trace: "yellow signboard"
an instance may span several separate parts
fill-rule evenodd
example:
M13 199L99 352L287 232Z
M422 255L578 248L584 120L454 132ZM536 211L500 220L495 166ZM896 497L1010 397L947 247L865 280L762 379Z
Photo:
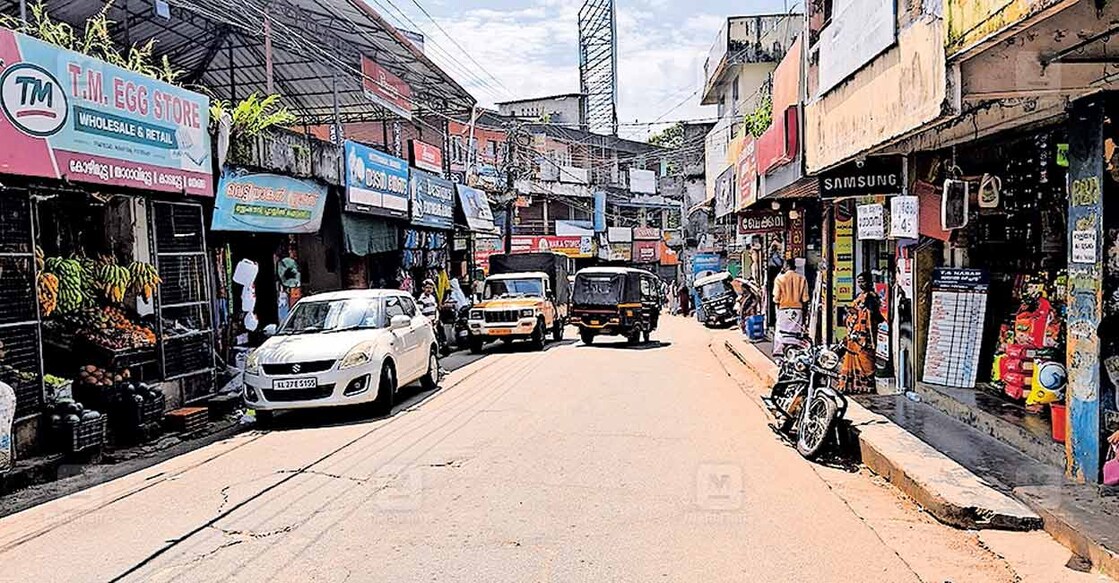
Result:
M949 57L968 49L990 36L1067 0L945 0L945 13L947 24L946 50Z

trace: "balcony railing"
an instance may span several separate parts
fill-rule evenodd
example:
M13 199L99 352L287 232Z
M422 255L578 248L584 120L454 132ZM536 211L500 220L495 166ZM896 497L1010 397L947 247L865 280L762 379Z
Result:
M714 90L723 80L724 72L733 65L756 63L779 63L803 27L803 15L794 13L784 14L732 17L727 20L717 36L704 65L705 85L703 104L712 106L717 100Z

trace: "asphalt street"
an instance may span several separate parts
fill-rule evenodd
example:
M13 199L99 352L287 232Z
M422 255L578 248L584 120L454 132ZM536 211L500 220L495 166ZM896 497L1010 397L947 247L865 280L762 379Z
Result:
M1094 581L1098 578L1064 569L1069 553L1042 533L959 532L935 522L886 484L854 466L809 464L773 434L761 409L743 394L738 371L710 347L715 335L689 320L668 318L649 347L633 348L607 341L587 347L570 339L537 353L518 346L492 347L486 356L453 355L443 387L429 395L411 391L388 419L367 419L351 412L281 417L274 428L242 434L113 481L0 519L0 580L7 581L806 581Z

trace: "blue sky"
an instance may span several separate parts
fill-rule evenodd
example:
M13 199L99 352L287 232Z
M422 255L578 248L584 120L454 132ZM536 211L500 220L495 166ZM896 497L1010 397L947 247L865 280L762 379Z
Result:
M428 44L425 52L468 89L485 106L510 99L579 91L577 14L583 0L416 0L459 45L485 68L483 72L410 0L365 0L392 23L425 34ZM694 93L702 84L702 64L724 19L730 15L781 12L791 5L801 11L802 2L775 0L616 0L618 19L619 69L619 119L621 123L650 122L664 115L665 120L706 118L714 116L713 108L701 108ZM643 138L648 130L643 126L628 126L620 132L626 137Z

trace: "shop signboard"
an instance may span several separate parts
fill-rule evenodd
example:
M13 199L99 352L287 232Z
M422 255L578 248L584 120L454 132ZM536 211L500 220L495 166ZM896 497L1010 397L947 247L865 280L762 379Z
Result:
M612 243L629 243L633 241L633 229L629 227L609 227L607 233L607 239Z
M562 254L574 258L589 258L594 256L594 244L592 236L522 236L512 236L512 253L518 253L548 251Z
M474 240L474 251L473 255L475 266L482 269L488 273L489 267L489 258L493 255L503 253L503 239L496 237L479 237Z
M598 233L606 232L606 202L607 196L605 192L594 192L594 208L593 219L594 231Z
M737 192L737 210L744 210L751 206L757 199L757 178L756 141L752 136L747 136L744 141L742 149L737 160L735 173Z
M632 238L636 240L660 240L662 237L662 233L660 229L655 227L634 227L632 231Z
M738 230L739 235L751 235L768 233L773 232L780 232L786 230L786 215L778 211L764 210L749 210L739 214Z
M860 241L865 240L881 240L885 239L885 219L884 206L880 204L868 204L857 206L857 236Z
M661 241L639 240L633 242L633 261L639 263L654 263L659 261L659 249Z
M225 168L218 184L211 227L215 231L238 231L295 234L310 234L319 232L328 191L326 186L312 180L306 180L266 173L254 173L240 168Z
M790 257L797 258L805 258L807 250L805 240L805 216L803 211L790 213L787 234L786 252Z
M456 188L461 206L469 229L476 233L495 233L496 229L494 221L494 216L485 192L457 183Z
M214 196L209 126L209 98L75 52L70 51L0 27L0 112L0 173L68 180L74 182L203 196Z
M436 175L419 170L414 170L411 174L411 221L414 225L446 230L452 230L454 226L455 192L454 184Z
M821 199L832 199L878 195L894 195L901 194L905 186L905 165L903 156L873 156L858 161L845 164L831 170L821 173L819 190Z
M901 239L919 239L919 210L920 204L918 196L897 196L890 199L890 238Z
M352 141L346 141L344 146L345 166L345 207L347 211L404 219L408 218L409 208L409 169L405 161Z
M403 80L363 54L361 60L363 90L366 98L406 120L412 120L412 94L410 86ZM398 139L398 126L394 126L394 139ZM398 145L395 151L401 150Z
M443 156L442 152L438 147L413 139L408 142L409 161L413 167L439 174L443 173Z
M715 184L715 214L716 218L721 218L731 213L735 208L735 168L732 166L717 177Z
M630 188L631 193L652 195L657 193L656 174L654 171L633 168L629 170Z
M629 243L610 243L608 259L610 261L620 261L627 262L632 261L633 255L633 246Z

